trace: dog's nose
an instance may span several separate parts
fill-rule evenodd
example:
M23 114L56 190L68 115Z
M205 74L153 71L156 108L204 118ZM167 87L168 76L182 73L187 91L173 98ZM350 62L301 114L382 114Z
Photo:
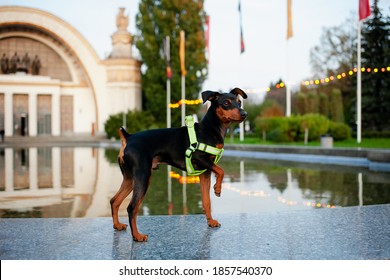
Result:
M242 119L245 119L247 116L248 115L246 111L241 111L240 114Z

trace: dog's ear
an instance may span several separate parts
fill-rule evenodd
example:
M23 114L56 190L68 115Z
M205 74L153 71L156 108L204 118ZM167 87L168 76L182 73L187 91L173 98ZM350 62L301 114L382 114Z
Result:
M220 93L219 92L211 91L204 91L203 93L202 91L202 95L203 103L205 103L207 101L212 101L216 99L219 94L220 96Z
M235 88L233 89L229 92L237 96L237 95L241 95L245 100L247 98L247 94L242 90L239 88Z

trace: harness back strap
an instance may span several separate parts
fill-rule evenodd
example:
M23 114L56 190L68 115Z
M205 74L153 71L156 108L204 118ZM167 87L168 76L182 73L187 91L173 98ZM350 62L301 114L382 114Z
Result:
M190 146L188 148L185 153L185 158L187 174L190 176L197 176L205 172L208 169L200 170L195 170L191 161L193 152L199 150L210 154L215 156L214 164L217 164L220 159L223 155L224 149L220 149L203 143L199 143L197 140L196 134L194 126L194 120L192 116L186 116L185 120L188 132L190 142Z

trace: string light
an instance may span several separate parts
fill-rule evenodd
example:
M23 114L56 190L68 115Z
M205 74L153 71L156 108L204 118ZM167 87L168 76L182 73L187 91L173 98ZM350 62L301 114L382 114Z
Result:
M202 103L203 103L202 99L189 100L185 99L184 101L185 105L198 105ZM171 109L172 108L178 108L183 104L183 100L178 101L177 103L173 103L169 105Z
M255 191L241 190L235 187L233 187L229 184L224 184L223 187L223 189L229 190L240 194L242 196L262 197L262 198L271 196L270 194L266 193L262 190L258 191Z
M325 208L332 209L336 208L336 206L328 203L310 202L308 200L307 202L303 202L300 204L307 207L316 208ZM279 196L278 199L279 202L290 206L295 206L299 205L299 202L294 200L289 200L283 197L284 196Z
M199 183L200 181L199 176L190 176L184 177L186 176L181 176L181 175L175 172L171 171L170 173L170 177L178 180L180 184L184 184L184 183L188 184L192 184Z
M327 83L334 80L334 76L330 76L322 79L318 79L313 82L313 80L306 80L301 82L302 85L306 85L306 86L314 84L315 83L316 85L320 84ZM361 68L361 72L365 73L365 72L369 73L373 72L374 73L389 71L390 73L390 66L386 67L378 68L373 69L369 67L368 68L364 67ZM356 67L346 72L340 73L336 75L336 79L340 80L349 76L353 76L353 75L358 72Z
M285 198L282 196L278 196L277 200L281 203L290 206L298 206L300 205L313 208L325 208L332 209L336 208L336 206L328 203L310 202L309 201L300 203L298 201L294 200L289 200ZM223 189L229 190L237 193L243 196L259 197L263 198L272 197L272 195L263 191L264 190L256 191L242 190L236 187L231 186L231 184L227 183L223 184Z
M287 199L282 196L278 196L277 200L281 203L290 206L295 206L302 205L307 207L316 208L324 208L333 209L337 206L327 203L313 202L308 201L299 203L299 202L295 200L291 200ZM272 197L272 195L262 190L242 190L238 188L233 186L229 183L224 183L223 189L231 191L237 193L241 196L259 197L262 198ZM170 174L170 178L177 179L180 184L195 184L200 183L199 176L182 176L178 173L171 171Z
M301 84L306 86L313 85L318 85L328 83L333 81L336 79L340 80L349 76L353 76L357 71L356 67L346 72L340 73L336 75L333 75L319 79L311 80L305 80L301 81ZM375 68L365 67L361 67L361 73L367 73L390 72L390 66L386 66L388 67ZM189 100L185 99L184 101L185 105L198 105L203 103L202 99ZM174 109L179 108L183 103L183 99L175 103L170 104L169 107ZM259 90L247 89L247 92L251 92L251 93L264 91L268 92L272 91L270 87ZM275 88L280 89L286 87L286 84L283 82L281 82L277 84L276 83ZM289 83L290 85L294 85L297 83Z
M301 84L306 86L313 85L318 85L328 83L335 80L335 79L340 80L347 77L352 76L356 73L357 73L357 69L356 67L348 71L326 77L320 79L306 80L301 81ZM365 73L369 73L390 72L390 66L378 68L362 67L360 72ZM279 89L285 87L285 83L282 82L275 85L275 88ZM272 91L270 87L269 86L266 90L268 92ZM290 85L294 85L296 83L294 83Z

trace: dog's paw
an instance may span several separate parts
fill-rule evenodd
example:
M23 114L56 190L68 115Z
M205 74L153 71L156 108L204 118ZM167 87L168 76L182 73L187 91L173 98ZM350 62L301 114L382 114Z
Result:
M148 235L143 234L139 234L135 236L133 236L133 240L139 242L146 242L148 239Z
M207 221L209 222L208 223L209 227L219 227L222 225L216 220L211 219Z
M115 224L114 223L113 228L119 231L126 230L127 226L128 225L120 223L119 224Z
M218 187L217 184L215 184L214 187L214 192L217 197L220 197L221 195L221 186L219 185Z

